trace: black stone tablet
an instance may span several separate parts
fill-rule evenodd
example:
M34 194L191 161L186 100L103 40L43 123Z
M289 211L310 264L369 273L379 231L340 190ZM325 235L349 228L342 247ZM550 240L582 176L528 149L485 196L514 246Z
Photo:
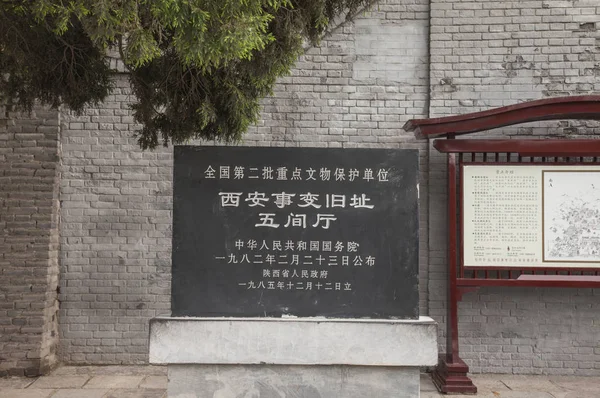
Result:
M174 182L172 316L226 316L245 317L316 316L350 318L418 318L418 150L227 147L176 146L174 163Z

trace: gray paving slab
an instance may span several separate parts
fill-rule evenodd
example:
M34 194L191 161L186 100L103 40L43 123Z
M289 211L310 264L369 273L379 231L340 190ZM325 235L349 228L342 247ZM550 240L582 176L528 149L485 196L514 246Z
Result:
M0 392L0 397L3 398L50 398L55 391L56 390L42 389L2 389Z
M166 398L167 394L165 390L151 389L118 389L116 390L111 390L104 398Z
M158 376L150 375L152 376L147 376L142 382L140 385L140 388L155 389L167 389L168 380L167 376Z
M101 375L97 376L93 376L83 388L86 389L90 388L91 389L130 389L137 388L143 380L145 376L141 375L135 376L128 376L106 375Z
M40 377L32 384L27 388L34 389L52 389L75 388L81 388L91 377L87 375L80 375L76 376L68 375L63 376L44 376Z
M420 391L423 392L437 392L437 390L429 374L421 374L420 377Z
M552 394L547 392L529 391L509 391L498 392L482 393L479 392L475 395L442 395L443 397L454 398L555 398Z
M487 375L480 374L476 375L471 375L469 376L473 382L477 387L479 393L488 393L508 391L511 389L507 385L502 382L501 375Z
M444 395L437 392L429 391L421 391L420 394L420 398L443 398L444 396Z
M36 378L14 377L8 377L6 378L0 378L0 391L4 390L13 389L20 389L24 388L33 383L38 379Z
M542 376L533 377L524 375L502 375L498 379L511 390L524 391L543 391L550 392L554 391L558 392L565 391L565 389L551 382L548 377Z
M60 389L55 392L50 398L104 398L110 391L106 389Z
M93 370L100 367L92 366L61 366L52 371L52 375L58 376L69 375L73 375L92 374L96 373ZM108 366L105 368L112 368L112 366Z
M558 398L598 398L600 395L600 391L570 391L566 392L554 392L552 393L553 397Z
M597 396L600 397L600 378L586 377L558 376L550 376L549 379L551 383L567 391L582 391L597 392Z
M37 378L24 378L20 377L0 378L0 398L165 398L167 384L166 367L145 366L69 366L60 368L50 375ZM441 398L445 397L460 398L588 398L600 398L600 379L592 377L564 376L541 376L481 374L470 375L479 391L478 395L443 395L436 391L429 374L422 374L421 379L421 398Z
M51 375L167 375L167 366L141 365L112 365L110 366L63 366L53 371Z
M600 380L590 377L546 376L509 375L501 374L473 374L469 375L478 389L478 395L445 395L430 391L430 386L428 382L429 375L421 375L421 398L441 398L445 397L454 398L480 397L485 398L600 398Z

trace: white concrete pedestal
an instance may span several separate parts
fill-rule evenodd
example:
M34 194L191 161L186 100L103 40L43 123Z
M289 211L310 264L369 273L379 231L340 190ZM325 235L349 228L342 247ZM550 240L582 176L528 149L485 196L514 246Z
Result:
M356 398L419 397L419 367L437 365L437 326L431 318L425 317L415 320L330 319L322 318L184 318L160 317L152 320L150 326L150 364L168 364L168 398L177 398Z

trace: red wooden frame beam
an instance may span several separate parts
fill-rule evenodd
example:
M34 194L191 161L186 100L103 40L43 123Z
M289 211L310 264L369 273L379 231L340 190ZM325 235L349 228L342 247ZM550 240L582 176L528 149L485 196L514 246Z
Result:
M488 279L458 278L457 281L457 286L462 287L504 286L538 287L589 288L600 288L600 280L596 279L598 277L590 277L586 279L574 279L570 280L566 277L562 278L554 279L535 278L527 279Z
M573 140L553 140L539 139L541 140L501 139L490 140L482 139L469 139L455 140L437 139L433 141L434 148L443 153L517 153L522 156L547 157L557 156L562 157L593 157L600 156L600 140L589 139Z
M547 120L562 120L575 119L600 120L600 95L590 95L588 96L558 97L527 102L463 115L426 119L411 119L402 127L407 131L414 131L416 138L430 138L442 136L467 134L517 124Z

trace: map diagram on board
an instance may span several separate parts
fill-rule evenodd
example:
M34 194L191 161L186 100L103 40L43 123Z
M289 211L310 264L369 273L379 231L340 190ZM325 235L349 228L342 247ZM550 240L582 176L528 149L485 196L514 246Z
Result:
M585 262L600 262L600 171L553 171L545 170L543 174L543 184L544 262L558 261Z

